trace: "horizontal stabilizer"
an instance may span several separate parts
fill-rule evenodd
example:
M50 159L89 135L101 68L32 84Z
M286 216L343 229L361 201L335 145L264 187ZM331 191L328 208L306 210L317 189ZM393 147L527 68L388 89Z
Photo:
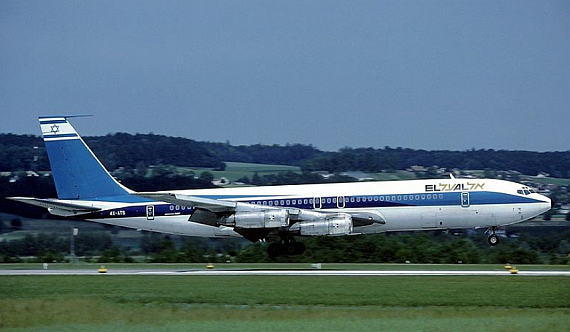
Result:
M228 212L235 211L237 204L236 202L225 201L181 194L165 192L139 192L132 194L134 195L156 200L188 207L191 207L205 209L214 212Z
M101 210L100 208L89 205L84 205L72 203L64 202L54 199L44 199L25 197L8 197L8 199L49 209L55 209L67 211L72 212L81 212L85 213L97 211Z

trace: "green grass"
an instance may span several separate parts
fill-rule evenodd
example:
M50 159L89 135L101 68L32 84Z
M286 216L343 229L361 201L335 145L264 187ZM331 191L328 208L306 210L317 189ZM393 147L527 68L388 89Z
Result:
M398 171L387 173L381 172L383 173L368 173L369 176L375 180L380 181L386 181L407 180L411 180L416 179L415 173L407 171L399 170Z
M6 240L5 241L19 240L25 238L26 235L35 235L39 233L36 231L13 231L13 232L1 234L0 237L0 241Z
M231 171L256 172L284 172L289 171L296 172L300 172L300 167L294 166L283 165L261 164L250 163L232 162L225 162L227 171Z
M61 324L57 316L44 317L40 324L33 324L38 318L20 328L10 328L5 331L119 331L250 331L378 331L503 331L507 330L522 331L568 331L569 321L566 315L570 314L568 310L554 309L535 310L531 309L461 308L361 308L357 310L342 308L284 308L272 307L268 308L196 307L178 307L180 306L136 308L124 306L119 309L111 310L79 302L57 304L63 306L61 311L69 323ZM46 304L39 303L34 306L20 309L38 312L45 310ZM76 315L65 315L67 311L76 313Z
M98 331L102 330L123 331L221 331L266 331L293 330L316 331L376 330L393 331L498 331L506 328L521 331L567 331L570 326L570 280L566 277L412 277L284 277L277 276L227 277L165 276L121 276L98 275L90 276L0 276L0 328L15 331Z
M454 277L342 277L256 276L241 277L227 276L212 277L168 276L122 276L97 275L91 276L1 276L0 292L3 299L16 299L85 300L96 299L117 303L171 303L237 305L273 305L378 306L403 306L407 307L430 306L484 306L552 308L570 308L570 279L566 277L523 277L515 276L493 277L464 276Z
M207 171L213 174L215 178L225 177L231 181L236 181L245 176L249 177L251 179L256 172L261 176L271 174L275 174L289 171L297 173L301 173L300 167L283 165L262 164L231 162L225 162L227 168L223 171L216 171L210 168L198 168L178 167L178 172L181 174L185 174L191 171L198 177L202 172Z
M570 179L560 178L552 178L548 177L546 178L530 176L524 176L522 177L533 181L539 183L544 184L565 185L570 185Z

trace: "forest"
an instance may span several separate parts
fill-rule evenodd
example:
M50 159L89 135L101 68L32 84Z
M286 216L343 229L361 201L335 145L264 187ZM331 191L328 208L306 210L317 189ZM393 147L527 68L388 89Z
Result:
M333 173L348 171L375 172L406 169L411 166L417 165L429 167L434 165L449 169L457 168L466 170L477 169L486 169L498 171L513 170L528 175L547 173L556 178L570 178L570 151L556 152L512 151L486 149L459 151L431 151L389 147L379 148L344 148L334 152L322 151L310 145L295 144L289 145L265 145L235 146L225 143L198 142L191 139L150 134L137 134L117 133L104 136L84 137L85 141L108 169L113 170L119 167L140 168L161 164L168 165L211 168L222 171L225 167L224 162L244 162L301 166L303 171L327 171ZM49 170L49 165L42 138L30 135L0 134L0 171Z

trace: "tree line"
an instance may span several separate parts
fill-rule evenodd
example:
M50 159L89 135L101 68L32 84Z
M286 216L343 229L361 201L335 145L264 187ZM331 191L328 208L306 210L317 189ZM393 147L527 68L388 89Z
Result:
M494 247L487 246L484 234L461 235L457 236L442 232L416 232L377 234L340 237L325 237L303 238L307 250L303 255L277 258L277 262L320 263L403 263L426 264L503 264L507 263L520 264L570 264L570 233L566 231L557 233L552 232L546 237L526 233L519 238L504 238L500 246ZM171 236L153 233L145 233L139 248L126 248L114 243L107 233L78 235L75 241L76 254L89 262L135 262L134 256L138 256L138 262L165 263L224 263L228 262L247 263L272 262L265 250L270 243L259 243L243 245L243 241L232 239L208 240L197 238L185 238L174 240ZM23 261L42 262L64 261L69 252L69 238L62 238L52 234L28 235L20 240L0 241L0 262L19 262Z
M460 151L433 151L386 147L382 148L344 148L334 152L322 151L310 145L295 144L291 145L263 145L235 146L225 143L200 142L185 138L164 136L165 135L116 133L103 136L85 137L86 142L109 170L113 170L119 167L146 168L151 165L170 165L194 167L206 167L221 170L225 168L224 161L278 164L300 166L303 171L327 171L334 173L349 171L357 171L375 172L405 169L413 165L428 166L437 165L444 168L503 170L513 170L529 175L536 175L542 172L549 173L552 177L570 178L570 151L552 152L514 151L488 149ZM49 164L43 143L40 137L29 135L0 134L0 171L37 170L49 170Z

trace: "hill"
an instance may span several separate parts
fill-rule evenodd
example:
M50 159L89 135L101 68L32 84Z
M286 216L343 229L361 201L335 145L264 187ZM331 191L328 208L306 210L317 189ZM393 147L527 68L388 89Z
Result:
M402 170L416 165L428 167L435 165L442 168L451 169L456 168L463 169L512 170L528 175L535 176L541 173L547 173L556 178L570 178L570 151L558 152L511 151L499 150L432 151L385 147L381 148L345 148L335 152L321 151L310 145L264 145L236 146L225 143L200 142L185 138L148 134L135 134L117 133L104 136L85 137L86 142L109 170L114 170L120 167L142 170L152 165L168 165L210 168L214 170L224 170L226 162L256 163L298 166L303 171L328 171L332 173L351 171L380 172L386 170ZM48 170L49 166L42 138L30 135L0 134L0 171Z

